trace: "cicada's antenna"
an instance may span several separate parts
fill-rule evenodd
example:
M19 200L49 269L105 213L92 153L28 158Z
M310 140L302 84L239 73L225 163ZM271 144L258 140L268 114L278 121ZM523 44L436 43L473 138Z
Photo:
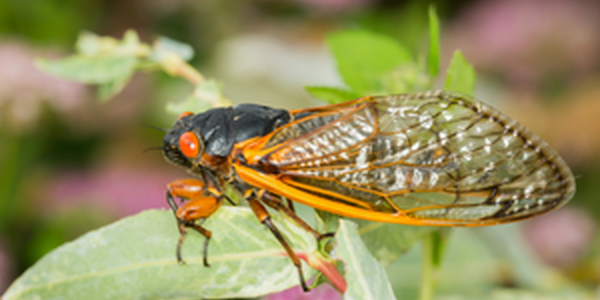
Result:
M140 125L145 127L157 130L164 132L168 132L168 129L166 128L158 127L153 125L145 124L140 124ZM152 146L154 147L150 147L143 150L142 153L146 153L152 151L161 151L163 150L163 146Z
M163 147L161 146L152 146L154 147L150 147L143 150L142 153L146 153L152 151L162 151L163 149Z
M144 124L139 124L142 126L149 128L154 129L165 132L168 132L169 129L155 126L154 125Z

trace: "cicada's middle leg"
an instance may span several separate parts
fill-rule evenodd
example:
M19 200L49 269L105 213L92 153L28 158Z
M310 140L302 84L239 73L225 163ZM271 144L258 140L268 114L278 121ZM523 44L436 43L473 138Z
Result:
M325 238L333 237L335 233L331 232L325 233L322 234L318 232L309 225L296 214L292 202L288 200L288 205L286 206L283 202L280 196L272 194L265 190L259 190L257 193L259 198L267 205L275 210L283 212L287 215L305 230L315 236L318 242L319 241Z
M289 216L303 228L314 235L319 240L328 237L332 237L333 233L320 234L295 214L292 208L285 206L280 197L269 193L264 190L255 191L250 189L245 192L244 197L248 202L250 207L258 218L260 222L268 228L282 246L292 261L298 272L301 286L305 292L310 290L303 275L301 263L299 258L286 239L272 221L271 217L263 205L260 200L270 207L274 208L275 210L282 211Z
M181 264L185 263L181 255L181 248L187 233L188 227L194 229L205 237L203 252L203 262L205 266L209 267L207 256L208 246L212 233L200 225L221 206L224 195L207 195L204 182L196 179L183 179L170 182L166 196L167 200L176 217L180 234L180 238L177 245L176 253L177 261ZM178 207L175 201L175 196L188 201Z

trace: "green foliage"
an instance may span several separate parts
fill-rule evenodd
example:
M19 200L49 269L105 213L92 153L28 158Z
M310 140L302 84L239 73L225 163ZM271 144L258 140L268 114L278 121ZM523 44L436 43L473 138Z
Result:
M341 260L347 264L346 277L349 285L346 293L343 298L349 300L351 299L362 300L396 299L394 295L386 273L384 269L370 253L361 240L354 223L346 220L341 220L339 229L335 236L338 243L337 253Z
M253 297L270 293L299 284L294 268L287 257L272 257L284 250L257 221L249 209L224 207L204 224L215 234L208 251L211 268L204 268L201 263L202 238L192 233L184 245L184 256L190 264L178 267L174 257L174 249L178 235L173 215L165 212L147 212L121 221L86 235L46 256L17 281L5 295L5 299L52 298L67 292L75 299L93 294L99 297L140 298L148 297L159 298L204 297L212 298ZM98 94L101 99L109 99L121 91L136 70L162 70L172 75L183 77L195 85L194 93L180 103L168 103L166 110L177 115L187 110L197 112L229 102L222 96L220 83L206 79L185 62L193 56L192 47L161 37L152 45L141 43L136 33L129 30L121 40L84 33L77 42L77 53L71 57L56 61L39 60L37 66L55 75L82 82L99 85ZM337 230L335 241L319 245L293 222L275 215L275 219L295 249L309 254L317 249L321 251L316 257L325 257L334 247L345 268L349 286L345 299L395 299L383 267L376 261L391 264L423 238L432 241L426 265L438 269L446 241L436 229L359 221L360 229L356 231L353 224L330 214L319 213L320 229L327 231ZM329 87L307 87L309 94L331 103L338 103L366 95L414 92L431 89L440 69L439 22L433 7L429 9L430 47L424 65L403 45L391 38L362 30L344 31L330 35L327 41L347 88ZM474 71L459 52L454 58L447 75L446 88L471 94L474 84ZM433 287L434 279L425 277L425 286ZM305 267L308 279L316 271ZM324 279L318 276L317 284Z
M4 0L0 2L0 34L4 38L8 36L26 37L34 41L56 45L57 42L63 43L72 40L77 34L80 28L87 28L91 27L101 13L98 3L88 1L68 0L59 1L53 0L36 2L36 5L30 5L19 0Z
M429 50L427 58L427 72L429 76L434 77L439 74L440 66L440 40L439 42L440 35L439 20L436 13L435 7L433 5L429 7L428 16L429 14Z
M76 44L77 54L63 59L50 61L42 59L37 59L37 65L40 69L59 77L84 83L99 85L98 96L102 101L107 101L122 90L126 85L138 67L143 56L150 51L149 47L140 43L138 35L133 31L127 31L121 41L108 37L100 37L91 33L82 33Z
M80 82L91 84L103 84L112 82L120 79L124 77L129 77L134 72L137 61L135 57L125 56L111 56L97 57L73 56L60 61L52 61L38 60L38 67L51 74L67 79L76 80Z
M382 82L382 78L389 74L395 69L405 64L409 64L412 60L410 52L392 38L364 31L344 31L332 34L328 38L328 43L332 54L336 60L339 73L347 84L358 94L362 96L374 94L385 93Z
M333 104L345 102L351 99L359 98L360 95L350 91L338 88L330 87L318 87L315 86L311 87L306 87L306 91L312 96L316 98L321 99L329 103Z
M184 110L202 111L216 105L228 104L230 102L221 95L220 88L214 81L205 81L201 74L186 63L193 57L194 52L192 47L165 37L160 37L151 45L142 43L135 31L128 30L121 40L110 37L102 37L88 32L80 34L76 44L76 53L69 57L57 60L37 59L37 66L44 71L59 77L88 84L98 85L97 94L100 101L108 101L116 95L127 85L135 71L161 69L172 75L183 77L196 85L196 90L192 96L180 103L167 103L167 111L178 115Z
M548 293L514 289L500 289L492 291L489 295L478 297L470 296L472 297L459 297L463 300L571 300L575 299L586 300L584 299L592 300L593 298L583 292L572 291L561 293ZM440 298L440 300L446 300L457 299L456 295Z
M468 63L462 54L459 50L454 52L449 68L447 72L446 80L444 88L448 90L454 91L470 95L474 93L475 79L476 81L474 68Z
M213 107L213 103L219 103L223 97L221 90L221 85L214 80L207 80L197 85L193 93L181 102L171 102L167 103L166 108L167 112L177 115L190 111L191 112L200 112L205 111Z
M442 263L444 251L447 245L451 231L449 228L440 228L433 232L431 236L432 242L432 247L434 251L432 252L432 256L431 260L434 267L440 267Z
M369 250L377 259L381 263L385 265L391 264L410 249L426 235L432 232L435 228L431 227L419 227L404 225L372 222L357 220L358 224L360 224L360 228L359 232L363 241Z
M171 56L177 56L183 60L188 61L192 59L194 55L194 49L190 45L176 41L166 37L159 37L154 43L153 51L150 56L150 60L157 62L164 62L168 60Z
M330 49L335 59L339 73L349 89L330 87L306 87L307 91L316 98L321 99L329 103L338 103L367 95L387 94L417 92L432 89L440 68L440 44L439 39L440 33L439 22L433 5L429 10L429 49L426 59L426 66L424 67L412 56L407 48L392 38L363 30L352 30L335 33L330 35L327 40ZM464 69L460 69L454 76L463 76ZM457 83L468 85L468 83L462 83L462 79L456 79Z
M439 73L440 65L439 21L433 6L429 10L429 48L425 66L421 66L418 61L412 58L407 49L398 42L387 37L364 31L348 31L332 34L328 39L329 46L337 63L338 71L349 89L318 87L308 87L307 91L313 96L331 103L343 102L344 98L351 100L353 95L362 96L366 95L416 92L431 89ZM363 242L373 255L383 264L391 264L410 249L415 243L423 239L427 241L422 286L422 299L431 299L435 283L448 236L447 231L442 231L427 227L418 227L358 221L361 226L359 231ZM467 94L473 94L475 75L473 69L459 52L454 59L448 71L445 88ZM371 256L364 256L365 260Z
M555 271L544 266L528 247L518 223L516 224L479 228L463 228L451 230L451 236L445 248L443 266L430 274L440 278L434 285L436 291L433 299L439 300L464 299L470 300L499 299L509 300L532 299L540 300L561 299L594 299L591 294L575 286ZM418 283L422 281L425 262L423 244L419 244L405 254L396 262L386 268L397 298L406 299L419 299L421 295ZM498 289L499 282L510 282L514 288ZM430 258L427 263L434 264Z
M175 249L179 235L174 217L170 211L148 211L124 219L83 236L55 250L43 258L18 279L3 296L3 300L33 299L157 299L254 297L282 290L298 284L298 273L277 241L248 208L224 207L204 223L205 227L213 232L213 238L209 245L209 267L204 267L202 262L203 236L191 230L183 245L183 255L186 265L178 265L175 256ZM310 254L317 247L314 237L292 222L284 221L275 214L274 220L296 251ZM316 272L305 265L304 269L306 278L312 277Z

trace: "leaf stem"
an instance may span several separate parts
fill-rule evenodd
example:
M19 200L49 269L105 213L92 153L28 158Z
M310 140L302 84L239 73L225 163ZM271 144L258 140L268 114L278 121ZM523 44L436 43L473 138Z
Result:
M177 76L181 77L185 79L191 83L196 86L205 81L204 76L180 57L175 55L169 57L162 62L163 67L166 72L173 76Z
M192 83L192 84L197 85L203 82L205 79L201 73L199 72L194 68L188 64L184 62L179 69L179 71L178 75Z

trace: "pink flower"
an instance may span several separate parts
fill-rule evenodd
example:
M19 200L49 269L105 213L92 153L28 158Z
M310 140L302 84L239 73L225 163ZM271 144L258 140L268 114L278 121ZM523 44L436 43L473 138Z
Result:
M165 199L166 184L179 177L175 170L152 168L142 168L125 165L121 166L102 168L91 172L75 171L64 172L51 181L48 186L48 192L40 196L43 201L38 205L46 205L50 209L61 209L68 206L91 205L112 213L117 217L135 214L145 209L167 207Z
M591 73L600 61L600 19L597 12L600 11L600 7L597 2L578 0L507 0L478 2L456 19L455 23L450 25L442 43L446 49L462 49L468 60L478 67L501 73L516 83L537 83L546 73L569 78L564 72L579 74Z
M59 79L37 69L34 65L35 57L54 56L50 53L40 51L18 42L0 41L0 88L0 107L8 113L11 123L15 124L14 128L23 130L33 126L38 116L44 101L50 105L54 110L60 113L66 113L74 110L87 100L86 88L80 84Z
M320 11L324 11L335 12L353 10L361 8L373 2L373 0L294 0L306 6Z
M279 293L273 294L266 297L265 296L265 300L339 300L343 299L339 292L332 287L328 284L323 284L308 292L304 292L299 286L294 287Z
M590 248L596 229L596 225L590 215L582 210L567 207L546 215L536 218L529 222L525 228L525 236L539 256L546 262L554 266L565 268L570 267L577 263Z

